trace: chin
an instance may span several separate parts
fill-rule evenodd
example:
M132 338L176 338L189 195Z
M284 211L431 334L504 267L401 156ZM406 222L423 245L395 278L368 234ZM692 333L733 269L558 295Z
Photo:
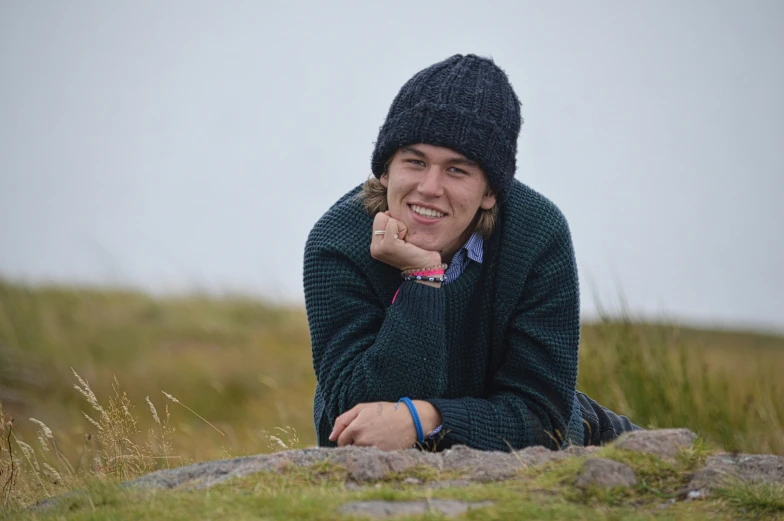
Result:
M408 241L411 244L427 251L441 252L443 246L436 240L426 237L415 237Z

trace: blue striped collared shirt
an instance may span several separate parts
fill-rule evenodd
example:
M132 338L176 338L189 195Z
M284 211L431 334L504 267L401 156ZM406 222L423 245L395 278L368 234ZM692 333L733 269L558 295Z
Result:
M446 284L457 279L465 270L468 265L470 260L472 260L481 264L483 260L483 240L479 232L474 232L464 245L455 254L445 273Z

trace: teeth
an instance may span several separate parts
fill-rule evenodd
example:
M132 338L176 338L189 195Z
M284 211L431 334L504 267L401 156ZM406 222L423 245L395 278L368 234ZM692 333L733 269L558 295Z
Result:
M435 210L430 209L422 207L415 205L411 205L411 207L415 213L428 217L443 217L444 214Z

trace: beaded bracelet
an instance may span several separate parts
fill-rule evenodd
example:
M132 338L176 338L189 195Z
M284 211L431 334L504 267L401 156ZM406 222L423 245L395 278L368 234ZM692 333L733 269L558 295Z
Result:
M428 276L416 275L412 275L404 278L405 281L419 281L436 282L443 283L447 280L445 276Z
M404 277L419 272L435 270L446 270L448 266L446 263L436 265L422 268L416 268L402 271L400 276Z
M439 278L444 276L445 272L442 270L431 270L429 271L417 272L411 273L403 277L404 280L416 280L411 278L420 276L424 278L433 277Z
M443 269L447 269L448 265L445 263L421 268L416 268L405 270L402 272L404 273L416 271L432 270Z

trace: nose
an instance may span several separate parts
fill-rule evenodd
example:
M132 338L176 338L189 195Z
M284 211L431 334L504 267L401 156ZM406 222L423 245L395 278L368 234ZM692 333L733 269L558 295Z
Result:
M418 191L421 195L429 197L440 197L443 193L443 187L440 170L433 165L427 168L420 179L418 186Z

